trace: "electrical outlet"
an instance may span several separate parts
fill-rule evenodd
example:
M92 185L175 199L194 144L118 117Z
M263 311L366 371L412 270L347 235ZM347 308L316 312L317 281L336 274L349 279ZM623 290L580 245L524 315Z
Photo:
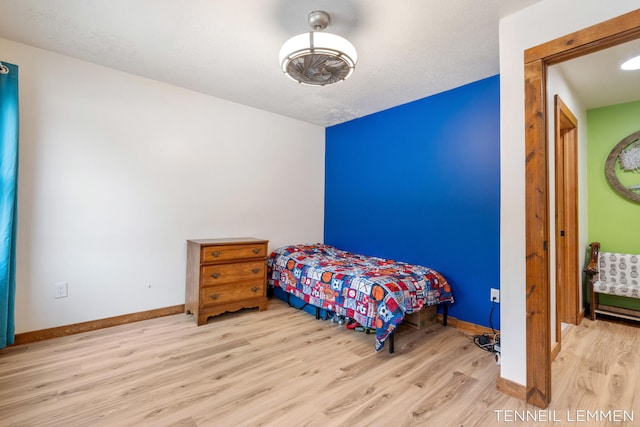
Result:
M500 303L500 291L499 289L491 288L490 297L491 302Z
M55 293L54 298L64 298L68 296L68 283L66 282L59 282L55 284Z

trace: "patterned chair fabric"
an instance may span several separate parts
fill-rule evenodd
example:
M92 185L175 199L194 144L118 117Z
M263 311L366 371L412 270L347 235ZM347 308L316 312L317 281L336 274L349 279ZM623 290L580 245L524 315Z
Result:
M601 252L598 255L598 274L596 279L593 283L593 292L627 297L640 298L640 255L619 253Z

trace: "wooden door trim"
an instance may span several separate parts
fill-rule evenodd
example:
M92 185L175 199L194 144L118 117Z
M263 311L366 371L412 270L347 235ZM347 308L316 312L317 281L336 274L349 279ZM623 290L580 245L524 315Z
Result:
M528 63L542 59L548 66L592 53L636 39L640 37L640 28L638 24L640 9L639 9L600 23L525 50L524 55L524 62Z
M559 122L558 128L563 128L561 129L570 128L576 128L578 125L578 121L574 114L557 94L555 97L555 105L557 114L556 116Z
M549 189L546 87L546 74L548 66L614 46L640 37L640 9L639 9L526 50L524 54L525 154L525 188L526 202L525 206L526 246L526 342L527 346L526 375L526 402L545 409L551 401L551 357L549 263L548 243L549 239Z
M577 156L578 120L557 93L554 97L554 135L555 139L556 213L556 339L561 343L561 322L577 324L580 303L578 247L578 202L578 163Z

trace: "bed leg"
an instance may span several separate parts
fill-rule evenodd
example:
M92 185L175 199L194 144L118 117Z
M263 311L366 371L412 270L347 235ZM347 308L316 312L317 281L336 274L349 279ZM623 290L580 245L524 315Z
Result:
M449 302L446 302L443 306L443 320L442 322L443 326L447 326L448 310Z
M394 345L395 337L395 333L393 332L389 335L388 340L389 344L388 348L389 354L395 353L394 352L395 350Z
M319 307L316 306L315 309L315 314L316 320L319 320L320 318L320 311Z

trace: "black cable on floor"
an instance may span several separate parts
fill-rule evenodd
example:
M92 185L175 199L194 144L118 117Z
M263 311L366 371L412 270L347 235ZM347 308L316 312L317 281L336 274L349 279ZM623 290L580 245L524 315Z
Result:
M491 302L492 304L489 316L489 321L493 334L496 335L496 332L493 326L492 319L492 317L495 305L495 301L493 299Z
M474 343L480 348L491 353L497 353L497 350L495 348L495 344L499 344L500 339L498 334L494 328L492 319L495 306L495 301L493 300L490 302L492 303L491 308L489 315L489 322L493 335L486 334L476 335L473 338Z

